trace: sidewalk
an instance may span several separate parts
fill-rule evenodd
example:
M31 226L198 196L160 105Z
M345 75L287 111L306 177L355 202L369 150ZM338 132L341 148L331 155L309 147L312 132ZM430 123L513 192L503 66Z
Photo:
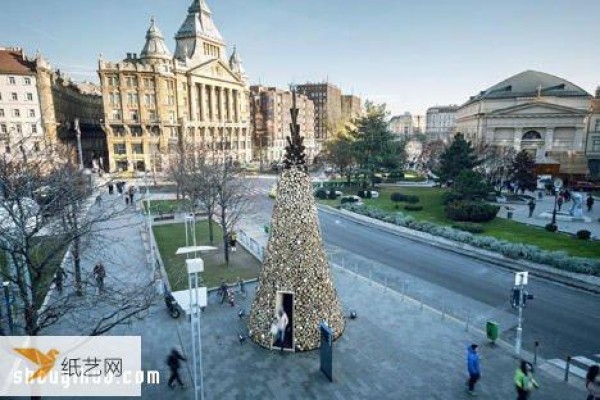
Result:
M513 214L513 219L518 222L543 227L552 221L551 219L540 217L540 214L546 212L551 215L554 207L554 196L545 195L542 199L537 199L537 193L526 192L526 194L536 197L536 206L532 218L529 218L529 212L527 204L498 204L502 207L498 214L498 217L507 218L507 207L514 209ZM574 234L580 230L585 229L590 231L593 238L600 239L600 201L596 200L591 213L588 213L585 203L587 195L582 192L583 198L583 216L591 219L591 222L581 222L557 221L557 226L560 231ZM572 206L572 202L567 202L562 207L562 212L568 212Z
M398 293L342 268L333 268L336 287L346 313L355 309L359 318L348 321L345 333L334 345L334 382L330 383L319 370L319 351L282 355L261 348L249 341L240 346L238 334L246 331L245 320L238 317L238 310L249 312L255 285L248 285L248 298L237 297L236 308L218 304L214 295L209 295L209 304L202 316L202 334L203 364L206 399L310 399L413 399L417 398L448 399L468 398L465 390L466 368L466 346L472 342L479 342L482 359L482 379L478 387L480 398L497 400L515 397L512 380L517 361L502 347L488 347L481 333L465 330L464 324L407 298ZM190 325L188 318L171 319L161 301L156 303L145 318L113 329L108 335L140 335L142 339L142 365L144 369L161 371L161 384L154 386L143 386L142 399L193 399ZM144 218L132 208L121 220L106 222L106 227L115 238L103 248L103 255L110 256L115 267L108 269L107 285L119 284L128 285L150 281L149 270L145 265L140 230ZM557 399L583 398L584 392L540 371L535 374L541 386L536 398ZM178 345L182 346L188 358L181 373L187 388L172 390L167 387L168 371L165 359L171 348ZM91 270L96 254L86 257L85 270ZM72 330L64 328L60 334L70 334Z

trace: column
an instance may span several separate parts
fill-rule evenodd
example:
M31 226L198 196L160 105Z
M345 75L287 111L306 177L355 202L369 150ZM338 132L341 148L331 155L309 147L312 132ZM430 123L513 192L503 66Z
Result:
M234 122L238 123L239 122L239 118L238 105L239 104L238 97L238 93L240 93L236 90L233 90L232 94L232 98L233 104L232 103L233 111L234 115L233 116Z
M516 151L520 151L521 149L521 141L523 133L522 132L522 127L516 127L514 133L514 147Z
M225 121L225 102L224 89L223 87L219 87L219 107L220 121L223 122Z
M196 86L192 79L191 75L188 79L188 97L190 117L190 121L197 121L198 117L197 112L198 112L197 103L197 95Z
M215 86L211 85L209 91L210 89L210 97L209 101L210 105L210 120L214 122L216 119L216 105L217 107L216 98L216 93Z
M554 132L554 127L548 127L547 129L546 127L546 132L544 140L544 151L551 151L553 146Z

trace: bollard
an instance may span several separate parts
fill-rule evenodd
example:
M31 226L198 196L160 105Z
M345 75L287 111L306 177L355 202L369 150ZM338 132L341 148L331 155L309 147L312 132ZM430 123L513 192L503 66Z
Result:
M538 349L539 345L539 341L535 341L534 348L534 355L533 364L536 365L537 365Z
M571 356L567 356L566 361L565 373L564 380L566 382L568 382L569 376L570 364L571 360Z

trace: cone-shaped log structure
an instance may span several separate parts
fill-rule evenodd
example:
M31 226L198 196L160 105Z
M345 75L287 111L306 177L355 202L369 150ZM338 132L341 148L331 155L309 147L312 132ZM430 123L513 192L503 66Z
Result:
M268 244L262 272L250 315L248 325L253 340L261 346L268 347L272 345L271 327L281 300L276 299L284 292L292 294L293 302L288 302L286 312L293 311L289 317L292 339L286 339L296 351L304 351L314 349L320 346L319 322L326 321L333 330L335 340L341 335L345 326L341 305L334 287L320 232L312 185L309 175L300 168L293 166L283 171L278 184L276 202L273 213L271 234Z

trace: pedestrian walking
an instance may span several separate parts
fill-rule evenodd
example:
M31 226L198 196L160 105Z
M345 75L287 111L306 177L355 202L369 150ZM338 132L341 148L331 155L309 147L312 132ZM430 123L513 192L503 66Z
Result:
M558 210L560 213L563 204L564 202L563 196L564 195L560 194L557 200Z
M594 202L594 198L592 196L590 192L586 200L587 209L588 213L591 213L593 206Z
M283 352L285 341L285 335L286 331L289 321L288 317L283 308L279 308L277 315L277 320L278 336L280 348L280 351Z
M185 386L181 379L179 375L180 361L188 361L181 354L177 349L173 348L167 359L167 364L170 370L170 376L168 382L169 388L173 389L175 386L175 380L183 389Z
M102 204L102 197L103 196L100 195L96 196L95 203L97 206L101 206Z
M531 363L525 361L521 361L520 366L516 369L515 374L514 381L516 389L518 395L517 400L527 400L532 391L539 387L533 375L533 367Z
M134 205L135 185L130 185L128 191L129 199L129 203L132 205Z
M468 388L468 393L473 396L477 395L475 391L475 386L481 376L480 365L480 360L479 355L477 352L478 344L472 344L468 347L467 358L467 366L469 377L467 382Z
M106 273L105 268L102 262L98 261L95 266L93 270L93 274L97 284L98 288L98 292L99 294L104 292L104 281Z
M57 270L53 280L56 289L59 294L62 294L63 288L63 284L64 280L67 276L62 267L59 267Z
M529 212L529 218L531 218L535 209L536 205L536 203L534 199L533 198L528 202Z
M124 194L125 202L126 202L126 206L129 206L130 200L129 200L130 198L128 194Z
M237 235L235 232L231 232L229 242L231 249L232 252L236 252L237 239Z
M590 366L586 375L586 383L585 383L588 395L586 400L600 400L600 374L599 376L600 368L597 364Z
M107 187L108 187L108 191L109 195L112 195L113 194L114 186L112 182L108 182Z

